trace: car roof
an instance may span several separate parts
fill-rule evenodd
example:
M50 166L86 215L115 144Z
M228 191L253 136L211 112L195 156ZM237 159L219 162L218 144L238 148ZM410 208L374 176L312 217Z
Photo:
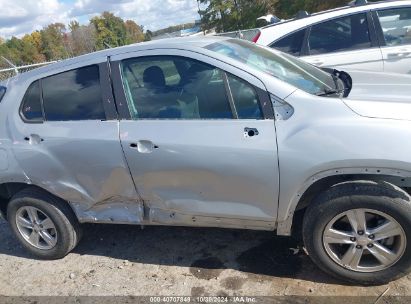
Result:
M66 66L70 66L91 60L97 58L113 56L126 53L145 50L162 49L170 48L171 49L197 50L203 48L208 45L216 42L228 40L233 38L226 37L212 36L203 37L177 37L151 41L139 43L108 49L87 54L59 61L55 63L46 66L40 67L13 77L16 80L30 78L34 76L52 72L55 70L60 70Z
M271 42L290 33L316 23L341 16L373 10L377 9L392 8L404 6L411 6L411 0L390 0L388 1L374 2L361 5L340 7L335 9L315 13L303 18L287 20L260 28L262 35L269 33L272 39Z

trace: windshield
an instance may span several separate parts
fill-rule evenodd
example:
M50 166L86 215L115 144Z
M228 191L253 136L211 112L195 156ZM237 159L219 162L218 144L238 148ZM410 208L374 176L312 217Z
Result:
M323 95L336 91L336 84L333 78L330 74L303 61L290 55L253 44L244 40L234 39L227 40L211 44L205 47L205 48L227 56L282 80L302 90L315 95Z
M2 99L5 94L6 90L6 88L2 86L0 86L0 103Z

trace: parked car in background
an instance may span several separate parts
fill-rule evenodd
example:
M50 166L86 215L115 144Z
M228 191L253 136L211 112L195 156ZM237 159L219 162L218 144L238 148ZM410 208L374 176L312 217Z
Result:
M275 231L279 235L290 235L301 227L305 245L310 256L319 267L338 278L361 284L381 284L408 274L411 268L411 129L410 76L363 72L324 71L290 55L238 39L213 37L163 40L107 50L63 61L22 74L0 85L0 208L16 236L27 250L39 258L50 259L62 258L76 246L81 236L81 223L97 223L218 227Z
M338 69L349 69L391 72L407 74L411 74L411 1L385 1L367 4L366 1L355 1L349 6L310 15L301 11L298 18L281 22L261 28L254 41L262 45L269 46L299 57L308 62L320 67L334 67Z

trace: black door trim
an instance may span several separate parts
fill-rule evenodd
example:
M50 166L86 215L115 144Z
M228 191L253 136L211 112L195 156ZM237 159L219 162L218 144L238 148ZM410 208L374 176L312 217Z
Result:
M103 107L105 111L106 116L106 120L117 120L118 116L114 98L112 90L112 86L110 78L109 66L108 66L107 62L99 63L99 68L100 84L103 102Z
M130 111L128 107L127 96L126 98L125 92L123 88L121 70L121 61L113 61L109 60L110 69L111 73L111 83L115 99L115 104L117 109L118 115L118 120L131 120L131 115Z

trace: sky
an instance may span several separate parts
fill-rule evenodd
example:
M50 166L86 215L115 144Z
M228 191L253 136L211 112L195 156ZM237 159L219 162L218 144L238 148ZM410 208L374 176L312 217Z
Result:
M25 34L30 33L35 30L39 30L50 23L59 22L63 23L67 25L70 20L76 20L83 24L87 24L90 18L105 11L109 11L124 19L130 19L150 30L157 30L168 26L191 22L199 18L197 0L0 0L0 37L9 38L13 36L21 37Z

